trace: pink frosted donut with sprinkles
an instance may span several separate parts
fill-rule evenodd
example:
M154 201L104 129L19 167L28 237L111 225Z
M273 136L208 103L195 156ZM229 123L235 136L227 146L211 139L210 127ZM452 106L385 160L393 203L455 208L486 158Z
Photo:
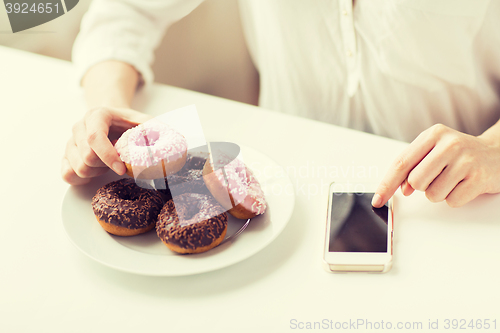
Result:
M162 178L175 173L183 167L186 161L187 153L187 141L183 135L170 126L161 122L152 120L125 131L115 144L115 148L121 159L125 163L128 175L137 179L155 179Z
M233 216L239 219L248 219L264 213L266 211L267 205L263 192L259 183L251 171L240 159L236 158L231 161L228 157L222 154L217 154L217 160L213 161L215 169L209 157L206 162L203 171L203 178L208 189L218 202Z

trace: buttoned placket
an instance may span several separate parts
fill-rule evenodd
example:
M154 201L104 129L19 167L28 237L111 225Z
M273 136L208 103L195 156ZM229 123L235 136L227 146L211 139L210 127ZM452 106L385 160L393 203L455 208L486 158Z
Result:
M356 35L354 27L353 0L339 0L340 18L340 23L342 36L342 40L344 48L347 77L347 91L349 96L352 97L356 91L359 83L358 54L356 43Z

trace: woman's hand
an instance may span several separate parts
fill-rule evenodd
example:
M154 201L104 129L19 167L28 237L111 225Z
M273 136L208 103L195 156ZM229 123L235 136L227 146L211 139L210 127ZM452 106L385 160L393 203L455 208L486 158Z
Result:
M454 207L462 206L482 193L500 193L500 149L499 122L480 136L476 137L462 133L439 124L435 125L421 133L394 162L378 187L372 202L373 207L382 207L395 192L400 185L404 196L412 194L415 190L424 191L427 198L432 202L439 202L445 200L449 206Z
M73 126L72 135L66 146L65 154L62 160L62 178L71 185L79 185L88 183L91 178L104 174L110 168L118 174L123 175L126 170L125 165L120 159L110 140L110 135L121 135L124 131L150 119L152 117L127 108L96 107L89 110L85 115L83 119L79 121Z

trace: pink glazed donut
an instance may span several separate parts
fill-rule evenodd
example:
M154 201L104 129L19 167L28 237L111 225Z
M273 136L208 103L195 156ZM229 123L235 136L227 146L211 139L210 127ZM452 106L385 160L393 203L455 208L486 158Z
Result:
M168 125L157 121L148 121L124 132L115 144L115 148L123 162L125 163L128 175L137 179L156 179L165 177L178 171L183 167L186 161L187 153L187 142L184 136Z
M251 171L242 161L236 158L229 162L229 158L219 155L214 163L216 167L214 167L208 158L206 162L203 171L203 178L208 189L221 205L233 216L239 219L248 219L264 213L267 207L267 204L263 192L259 183Z

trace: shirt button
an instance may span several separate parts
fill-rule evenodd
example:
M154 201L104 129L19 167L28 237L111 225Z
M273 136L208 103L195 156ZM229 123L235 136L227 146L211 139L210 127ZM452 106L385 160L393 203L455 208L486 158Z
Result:
M353 54L352 53L349 49L346 53L346 54L348 57L352 57Z
M348 16L348 11L347 10L343 10L342 13L343 16Z

